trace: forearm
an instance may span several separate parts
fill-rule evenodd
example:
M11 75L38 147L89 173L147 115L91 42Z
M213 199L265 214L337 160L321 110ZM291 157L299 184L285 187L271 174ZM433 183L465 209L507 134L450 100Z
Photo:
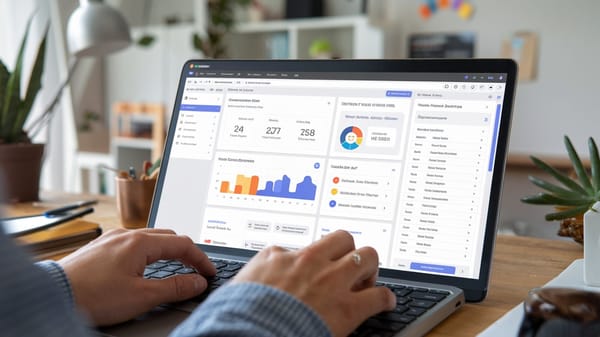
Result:
M91 335L80 316L74 310L67 281L60 267L56 268L52 263L37 267L32 264L28 256L7 237L0 232L0 330L3 336L86 336ZM67 282L61 286L59 282Z
M173 332L172 337L204 336L259 336L263 337L276 336L304 336L327 337L331 336L328 328L316 313L301 302L283 291L263 285L248 283L244 283L223 287L212 295L183 323Z

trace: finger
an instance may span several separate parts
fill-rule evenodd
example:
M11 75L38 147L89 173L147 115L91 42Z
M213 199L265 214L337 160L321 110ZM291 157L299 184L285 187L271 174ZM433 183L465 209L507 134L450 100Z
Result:
M282 247L274 245L275 246L270 246L263 249L256 255L258 255L265 259L269 259L270 257L278 255L278 254L287 253L290 251Z
M350 252L340 259L339 259L335 268L340 270L338 274L345 284L350 288L355 289L357 285L359 285L372 279L377 276L379 263L377 251L371 247L361 247L361 248Z
M201 275L211 276L215 274L216 270L214 266L210 261L205 253L197 247L189 237L176 235L154 234L147 234L145 244L146 250L146 259L147 264L160 259L176 259L181 261L185 264L194 267Z
M350 251L354 250L354 240L351 234L346 231L338 230L325 236L321 239L312 244L305 249L311 250L317 253L317 255L324 256L331 260L336 260L340 258Z
M160 280L152 279L142 279L143 284L144 294L148 299L151 305L155 306L164 303L182 301L198 295L207 289L207 282L205 278L197 274L187 274L185 275L178 275Z
M352 288L350 289L353 291L358 291L371 287L375 286L377 278L377 273L374 273L372 276L365 280L360 281L354 284Z
M388 311L393 310L396 306L396 298L390 289L383 287L371 287L360 291L352 293L354 303L356 303L355 308L356 308L355 312L357 321L363 321L372 316L383 311Z

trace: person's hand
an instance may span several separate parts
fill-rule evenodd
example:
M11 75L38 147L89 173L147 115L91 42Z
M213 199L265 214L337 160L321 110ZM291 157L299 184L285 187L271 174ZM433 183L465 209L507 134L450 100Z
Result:
M195 246L189 237L176 235L172 230L152 229L129 230L120 229L110 231L68 256L59 261L70 281L76 306L85 313L95 325L106 325L125 321L151 309L161 303L185 300L203 292L207 286L207 281L203 276L214 276L216 270L205 254ZM200 274L177 275L163 280L143 279L144 266L160 259L178 259L184 264L195 268Z
M392 310L396 304L396 298L388 288L374 286L378 270L378 254L372 247L365 247L355 250L353 238L347 231L337 231L299 251L288 251L276 246L267 248L258 253L240 272L231 283L252 282L265 284L289 293L316 311L327 324L334 336L346 336L368 317L385 310Z

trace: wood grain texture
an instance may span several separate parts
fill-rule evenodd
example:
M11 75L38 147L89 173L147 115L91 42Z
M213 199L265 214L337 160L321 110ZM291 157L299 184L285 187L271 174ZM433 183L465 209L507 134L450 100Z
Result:
M575 259L582 258L583 252L582 246L573 242L513 236L498 236L492 264L492 272L488 295L486 299L479 303L468 303L428 334L428 336L472 336L478 334L488 326L526 298L529 290L543 285L555 277Z

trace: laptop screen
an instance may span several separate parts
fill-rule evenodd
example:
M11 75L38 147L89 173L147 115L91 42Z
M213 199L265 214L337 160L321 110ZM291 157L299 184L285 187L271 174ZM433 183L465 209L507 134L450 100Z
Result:
M257 251L271 245L299 249L338 229L348 230L353 236L356 246L372 246L378 251L381 268L470 279L479 279L487 227L495 225L497 194L491 198L494 175L502 175L502 168L494 170L499 154L503 165L506 140L498 142L508 73L481 72L405 71L360 71L331 69L324 64L304 72L302 66L286 68L285 61L269 70L269 62L249 61L214 62L198 60L185 64L173 114L151 218L151 227L172 229L203 245Z

